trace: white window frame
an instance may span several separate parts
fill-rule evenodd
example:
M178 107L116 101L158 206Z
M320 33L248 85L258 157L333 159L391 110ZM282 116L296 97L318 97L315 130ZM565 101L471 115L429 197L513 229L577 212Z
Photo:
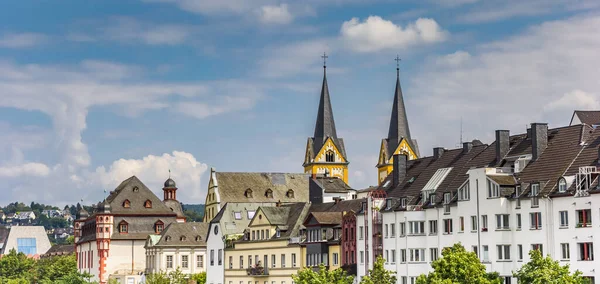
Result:
M439 256L438 252L438 248L430 248L430 261L432 262L437 260Z
M531 207L536 208L534 207L539 207L539 193L540 187L539 183L535 183L531 184L531 194L530 192L531 200Z
M499 261L509 261L511 260L510 255L510 245L503 244L505 245L497 245L497 253L498 253L497 257Z
M564 178L560 178L558 184L558 191L559 193L563 193L566 192L567 188L567 183L565 179Z
M438 220L429 220L429 235L437 235L438 231Z
M488 197L489 198L499 198L500 196L500 189L499 185L490 179L488 177L487 181Z
M562 243L560 244L561 250L561 260L570 260L570 244L568 243Z
M409 235L421 235L425 234L425 222L423 221L409 221Z
M569 226L569 224L568 211L564 210L566 211L559 211L559 228L568 228Z
M471 230L472 232L476 232L478 229L478 221L477 223L478 219L477 216L473 215L472 217L471 215Z
M409 249L409 252L410 262L425 262L425 249L423 248L417 248L415 249Z
M510 228L510 215L508 214L496 214L496 229L499 230L509 230Z

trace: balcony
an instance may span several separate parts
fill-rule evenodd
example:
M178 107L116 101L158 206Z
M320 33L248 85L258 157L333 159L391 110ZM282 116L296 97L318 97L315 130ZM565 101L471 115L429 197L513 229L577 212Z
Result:
M268 270L266 269L260 265L256 265L256 266L248 268L246 270L248 276L268 276Z

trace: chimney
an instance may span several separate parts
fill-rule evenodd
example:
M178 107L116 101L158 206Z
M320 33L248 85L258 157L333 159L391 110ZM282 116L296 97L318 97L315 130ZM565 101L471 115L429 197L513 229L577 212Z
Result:
M495 134L496 136L496 161L498 162L500 161L508 154L509 148L510 133L509 130L496 130Z
M532 123L531 125L532 157L532 161L536 161L547 147L548 141L548 127L547 123Z
M392 182L392 188L396 188L405 177L406 176L407 164L407 156L404 154L395 154L393 157L393 161Z
M280 200L279 199L276 203L276 207L281 207L282 204Z
M463 153L468 153L472 150L473 146L473 143L471 142L463 142Z
M440 158L443 154L445 151L446 150L442 147L437 147L433 148L433 154L434 160L436 160Z

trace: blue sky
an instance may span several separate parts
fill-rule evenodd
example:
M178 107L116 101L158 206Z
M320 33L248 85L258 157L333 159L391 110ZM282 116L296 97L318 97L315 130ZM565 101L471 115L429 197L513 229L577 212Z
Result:
M549 122L551 127L566 126L574 109L600 109L600 55L600 4L596 1L533 0L529 1L438 0L406 1L380 0L231 1L215 0L134 0L130 1L21 1L5 4L0 11L0 131L4 134L0 142L0 205L17 200L52 203L95 202L124 179L135 174L158 194L170 168L180 188L178 199L186 203L202 203L211 166L220 171L254 171L301 172L306 139L313 133L322 74L321 53L328 52L328 79L339 137L344 137L350 163L350 185L361 189L376 182L375 166L380 142L387 132L395 79L395 55L401 56L401 78L412 135L419 141L421 155L430 155L432 146L457 147L462 117L464 140L478 139L490 143L495 129L510 129L512 133L522 133L529 122Z

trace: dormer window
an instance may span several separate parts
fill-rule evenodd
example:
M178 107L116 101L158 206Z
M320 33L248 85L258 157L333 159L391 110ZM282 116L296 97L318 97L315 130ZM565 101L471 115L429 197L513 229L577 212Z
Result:
M386 209L390 209L392 205L392 201L391 199L387 199L386 202Z
M200 236L196 236L195 238L195 242L196 240L197 242L202 240L202 237Z
M291 189L289 189L286 194L287 197L290 198L294 198L294 191Z
M136 186L134 187L133 188L133 192L139 192L139 188Z
M273 198L273 191L271 189L267 189L265 193L265 196L268 198Z
M126 234L124 233L128 233L128 223L125 221L121 221L119 224L119 233Z
M328 150L330 151L327 151L325 155L326 161L327 162L334 162L335 160L335 155L333 151L332 150Z
M276 231L276 236L278 239L281 235L281 232L278 228Z
M181 236L180 239L180 241L185 241L186 239L186 237L185 236Z
M144 203L144 207L147 208L152 208L152 202L150 200L146 200Z
M171 241L171 236L166 236L165 241L168 241L166 242Z
M163 222L159 220L160 221L158 221L154 224L154 228L156 233L159 234L164 230L164 224Z
M567 191L567 183L565 179L566 178L560 178L558 184L558 192L563 193Z
M406 208L407 204L407 198L402 198L401 201L401 206L402 208Z
M248 198L252 198L252 191L249 187L248 190L247 188L244 194L244 196Z
M429 200L430 198L430 203L431 205L435 205L436 201L436 195L431 194Z
M125 200L124 202L123 200L123 207L126 208L130 208L130 202L129 200Z

